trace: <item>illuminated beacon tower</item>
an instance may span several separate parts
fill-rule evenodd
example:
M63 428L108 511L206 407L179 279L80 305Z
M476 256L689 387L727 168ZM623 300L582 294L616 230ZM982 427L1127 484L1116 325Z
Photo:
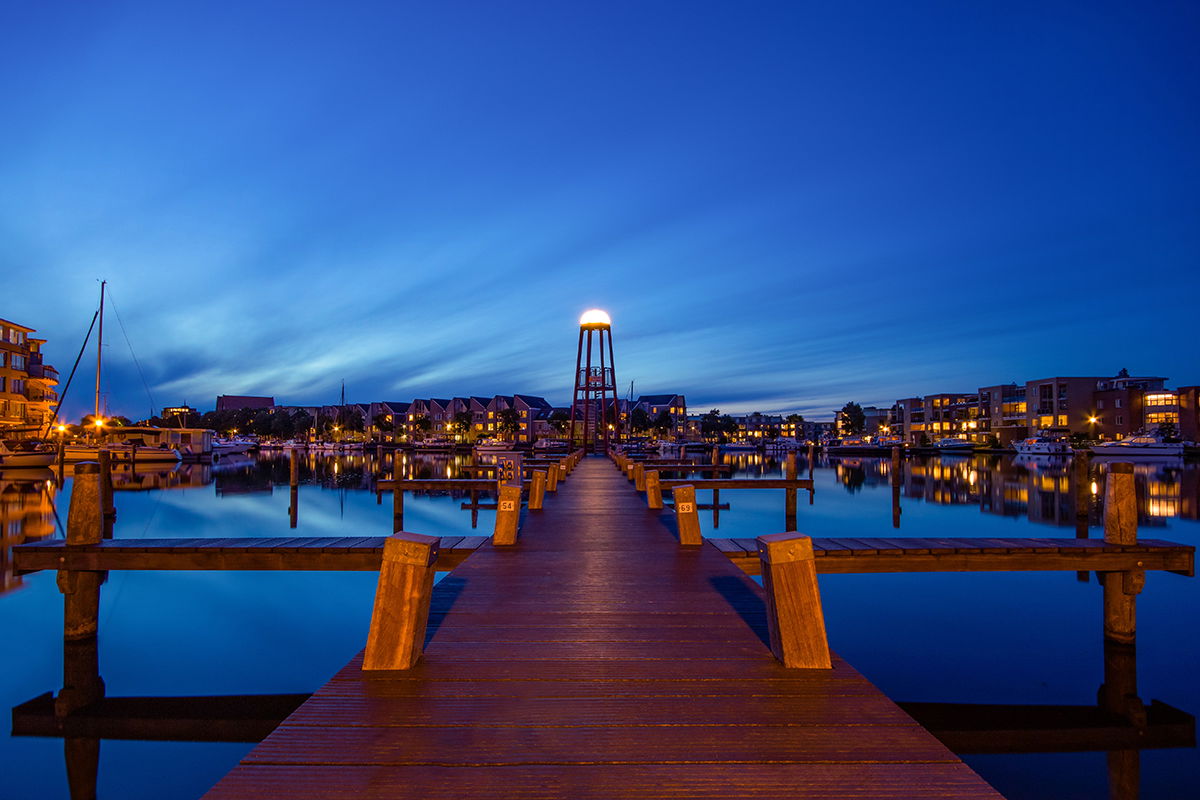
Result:
M592 309L581 315L573 400L571 408L570 431L572 447L577 445L576 422L579 416L583 424L581 445L586 452L595 452L597 426L606 450L609 442L610 422L616 426L617 403L610 316L602 310ZM597 339L599 366L593 366L593 338ZM606 338L608 351L606 364L605 347ZM586 337L586 362L585 357L585 333ZM611 402L606 398L611 394Z

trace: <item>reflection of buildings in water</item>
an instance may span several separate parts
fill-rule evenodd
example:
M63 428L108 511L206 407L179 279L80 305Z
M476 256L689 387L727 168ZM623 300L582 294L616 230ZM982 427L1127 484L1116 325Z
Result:
M1092 525L1102 521L1105 467L1103 463L1092 461L1080 488L1072 459L1066 458L975 457L967 459L935 457L911 457L905 464L903 485L905 496L940 504L978 504L983 512L1013 517L1026 517L1033 523L1065 527L1076 526L1078 509L1085 510ZM1197 494L1200 489L1200 470L1164 464L1134 464L1140 524L1151 527L1165 524L1172 517L1197 518ZM1085 493L1082 502L1077 504L1077 487Z
M23 469L0 472L0 593L11 591L21 586L21 579L12 573L11 548L24 542L47 538L55 534L55 510L54 501L57 491L53 472L47 469Z
M167 465L157 465L153 464L139 465L136 470L131 470L128 464L114 464L112 474L113 491L141 491L146 490L198 488L212 483L212 467L206 464L192 463L174 463Z

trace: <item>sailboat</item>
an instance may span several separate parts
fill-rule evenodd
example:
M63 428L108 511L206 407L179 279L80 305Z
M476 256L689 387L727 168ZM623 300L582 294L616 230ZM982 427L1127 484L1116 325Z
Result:
M112 459L118 461L163 462L177 462L181 460L181 455L177 449L139 441L113 442L102 442L98 440L104 433L104 421L101 415L101 385L104 309L106 281L102 279L101 284L98 317L96 370L95 377L94 412L93 418L97 443L73 443L64 445L64 461L71 462L99 459L101 450L108 452Z

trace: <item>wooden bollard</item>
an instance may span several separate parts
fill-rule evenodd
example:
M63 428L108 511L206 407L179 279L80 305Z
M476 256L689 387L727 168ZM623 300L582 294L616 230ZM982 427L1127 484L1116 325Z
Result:
M100 494L102 511L105 517L114 518L116 514L112 476L112 456L110 451L101 448L98 453L98 461L100 480Z
M1086 519L1090 516L1091 498L1091 490L1089 456L1089 451L1078 451L1073 455L1074 463L1075 501L1077 519Z
M557 467L558 472L560 481L565 481L568 475L569 471L565 464L560 463Z
M547 471L534 471L532 474L532 480L530 489L528 506L530 510L542 510L546 488L547 480Z
M703 544L695 498L695 488L690 485L676 486L673 491L674 508L680 544L684 546L699 546Z
M1136 569L1127 571L1101 573L1103 593L1104 634L1107 639L1124 644L1133 644L1136 638L1136 597L1144 586L1145 570ZM1133 466L1129 463L1114 463L1109 465L1105 489L1104 534L1106 543L1118 545L1132 545L1137 543L1137 510Z
M398 531L385 541L380 572L362 670L367 671L409 669L416 663L422 654L440 538Z
M499 498L493 537L493 545L515 545L517 536L521 506L521 488L516 486L501 486L499 490Z
M556 465L551 465L546 469L547 479L547 483L546 490L549 492L556 492L559 478L559 470Z
M294 448L290 450L289 471L289 487L297 487L299 480L299 452Z
M74 466L74 480L68 514L66 541L67 545L92 545L100 543L103 537L104 523L103 473L101 465L96 462L80 462Z
M644 465L639 463L634 468L634 480L635 490L639 492L645 491L646 486L645 481L645 475L646 471Z
M711 463L714 465L720 465L720 450L719 445L713 445L711 452Z
M1137 509L1133 467L1132 463L1113 463L1109 465L1105 489L1104 532L1105 541L1112 544L1127 545L1137 544Z
M785 530L792 530L796 529L797 503L797 489L788 487L785 491ZM797 470L795 452L788 452L785 467L785 476L787 480L797 480Z
M773 653L787 668L830 669L832 665L825 627L811 541L810 537L794 532L788 532L757 537L766 602L770 644Z
M891 447L891 473L894 482L900 480L902 468L902 460L901 449L897 446Z
M393 480L393 489L392 493L393 505L393 531L399 532L403 527L404 509L404 490L400 485L399 480Z
M104 697L104 684L99 675L97 642L100 588L104 576L103 572L58 570L57 585L64 598L63 638L64 644L63 686L55 701L55 714L61 718ZM66 541L67 547L97 545L104 539L105 527L102 502L102 470L97 462L82 462L74 466L74 480L68 515Z
M650 509L662 509L664 507L660 482L660 474L658 470L650 470L645 473L645 482L648 505Z

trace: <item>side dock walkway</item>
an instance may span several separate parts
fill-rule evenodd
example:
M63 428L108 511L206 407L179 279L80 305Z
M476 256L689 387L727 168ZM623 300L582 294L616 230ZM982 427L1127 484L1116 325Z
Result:
M680 548L659 511L652 511L606 458L585 458L541 512L527 512L516 547L482 546L435 588L424 657L409 671L362 673L358 656L306 702L205 796L211 800L242 798L734 798L793 797L998 798L994 790L845 662L835 656L833 670L786 670L766 645L766 617L760 588L714 547Z

